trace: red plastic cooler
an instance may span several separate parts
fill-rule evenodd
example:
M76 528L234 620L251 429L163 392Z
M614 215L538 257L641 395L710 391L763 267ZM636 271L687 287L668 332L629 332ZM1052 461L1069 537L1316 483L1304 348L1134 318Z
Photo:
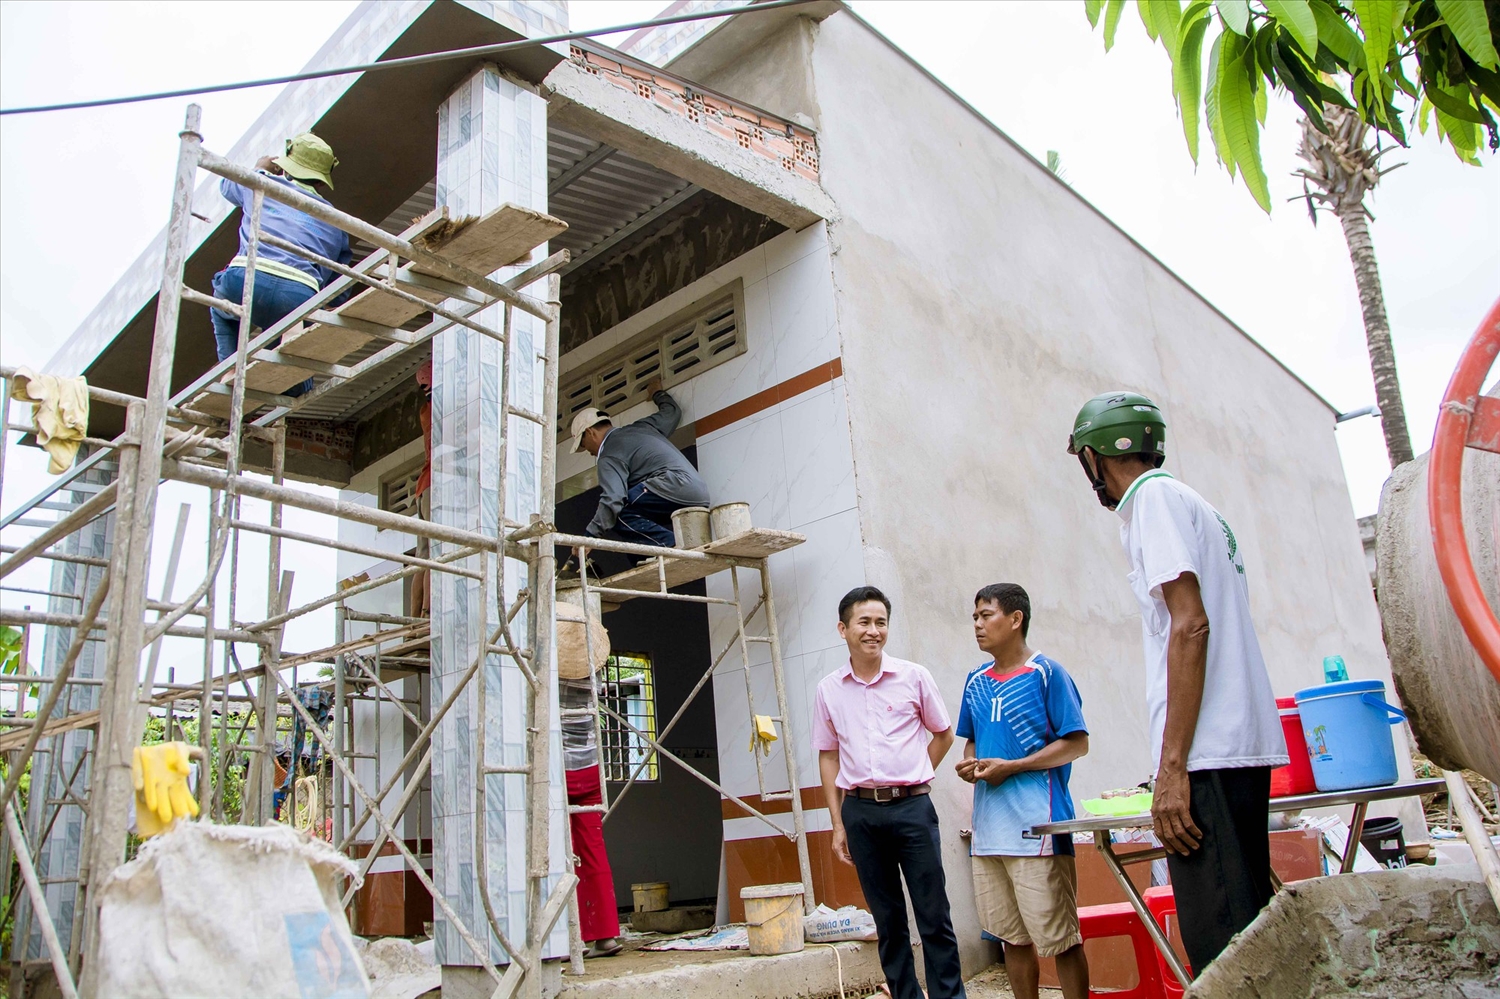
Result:
M1295 697L1276 698L1276 701L1290 759L1289 765L1274 769L1271 774L1271 797L1277 797L1313 793L1316 789L1300 716Z

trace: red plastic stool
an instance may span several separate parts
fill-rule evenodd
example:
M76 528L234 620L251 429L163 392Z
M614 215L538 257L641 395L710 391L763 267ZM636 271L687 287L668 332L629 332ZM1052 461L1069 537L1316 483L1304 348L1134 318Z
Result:
M1176 917L1175 897L1171 886L1159 886L1145 889L1143 895L1149 911L1164 933L1170 937L1169 920L1175 921ZM1153 947L1157 960L1159 973L1163 986L1163 992L1167 999L1177 999L1184 995L1185 990L1159 951ZM1191 975L1192 969L1186 958L1182 958L1184 965Z
M1124 936L1130 938L1135 956L1138 981L1133 989L1101 991L1090 989L1090 996L1099 999L1166 999L1155 946L1135 910L1128 902L1081 907L1078 911L1081 933L1084 940Z

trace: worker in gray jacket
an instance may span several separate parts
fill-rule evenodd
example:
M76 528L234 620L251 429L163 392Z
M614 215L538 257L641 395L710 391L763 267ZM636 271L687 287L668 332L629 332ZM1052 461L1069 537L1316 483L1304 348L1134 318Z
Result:
M677 508L708 505L708 489L695 468L668 438L680 423L681 409L656 377L646 387L659 412L625 426L615 427L608 415L592 407L577 413L571 424L575 453L586 452L596 457L601 495L595 514L585 529L588 535L668 548L676 544L670 516Z

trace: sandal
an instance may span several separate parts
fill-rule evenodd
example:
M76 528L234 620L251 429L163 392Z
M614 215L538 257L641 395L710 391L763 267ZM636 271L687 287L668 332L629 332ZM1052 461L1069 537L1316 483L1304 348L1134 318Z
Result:
M625 946L616 938L607 938L592 942L583 955L584 959L616 956L623 950Z

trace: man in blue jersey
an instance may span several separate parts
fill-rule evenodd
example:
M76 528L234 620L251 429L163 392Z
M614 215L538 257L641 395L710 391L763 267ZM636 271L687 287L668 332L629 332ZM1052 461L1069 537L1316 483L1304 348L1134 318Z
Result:
M1006 970L1016 999L1037 999L1040 956L1055 958L1064 999L1088 999L1088 971L1077 914L1077 884L1071 835L1032 835L1032 826L1075 818L1068 785L1072 761L1088 753L1088 735L1076 686L1063 667L1027 646L1031 610L1028 593L1018 584L1004 583L987 585L976 594L973 620L977 645L993 659L968 674L955 733L967 742L956 773L975 786L970 850L977 908L982 928L1003 941Z
M264 330L275 324L339 276L334 272L290 251L261 242L258 249L251 315L252 326ZM287 141L285 156L260 158L256 170L304 195L328 203L322 190L332 190L331 172L338 162L330 147L317 135L306 131ZM316 219L273 198L266 197L262 206L261 230L347 267L352 260L349 236L337 227ZM242 210L239 251L227 267L213 277L213 291L218 298L242 305L251 220L252 190L224 178L220 185L224 198ZM240 318L218 309L210 309L217 355L220 362L236 353ZM297 397L312 389L314 382L310 378L284 394ZM339 304L348 293L328 303L330 308Z

